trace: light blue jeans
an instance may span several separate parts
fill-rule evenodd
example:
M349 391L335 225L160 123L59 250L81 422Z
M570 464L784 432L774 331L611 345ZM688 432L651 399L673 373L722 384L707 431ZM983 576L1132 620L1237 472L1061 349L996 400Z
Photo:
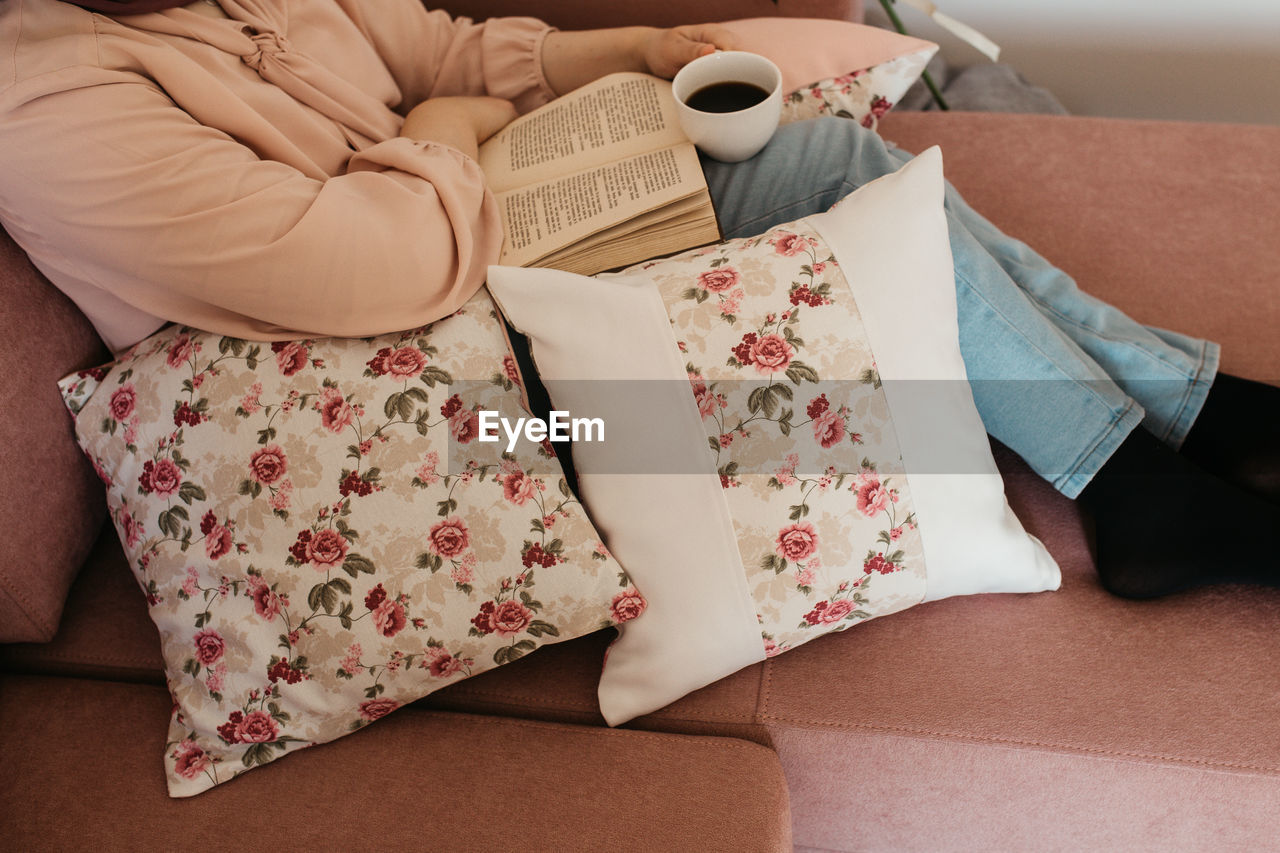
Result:
M1117 309L1079 290L1073 280L1024 244L1004 234L972 209L949 184L945 202L955 271L960 346L980 414L989 433L1010 448L1064 495L1074 498L1138 423L1172 447L1180 446L1201 407L1217 370L1219 351L1217 344L1141 325ZM731 165L703 159L705 172L725 237L753 236L775 225L823 211L854 189L902 166L912 157L849 119L825 118L785 125L763 151L748 161Z

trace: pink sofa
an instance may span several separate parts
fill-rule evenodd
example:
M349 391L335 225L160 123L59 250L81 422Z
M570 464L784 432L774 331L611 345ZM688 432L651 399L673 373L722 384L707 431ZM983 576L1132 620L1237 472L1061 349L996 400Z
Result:
M1140 604L1111 597L1096 583L1087 518L1008 453L998 453L1013 508L1063 566L1063 588L1057 593L968 597L935 602L819 640L715 683L618 731L603 727L594 695L607 634L572 640L448 688L358 733L264 768L188 801L166 799L160 758L169 708L154 628L110 529L93 541L104 512L52 382L103 355L86 324L6 240L0 241L1 351L8 415L0 425L5 560L47 561L47 588L0 589L17 609L59 592L57 565L81 566L52 641L0 645L0 837L6 850L154 849L181 846L313 848L631 850L1265 849L1280 836L1280 591L1228 586ZM934 112L890 114L881 132L910 151L941 143L948 175L977 209L1072 273L1085 288L1147 321L1220 340L1226 370L1264 380L1280 380L1280 243L1280 128ZM1228 532L1205 548L1205 560L1231 559Z

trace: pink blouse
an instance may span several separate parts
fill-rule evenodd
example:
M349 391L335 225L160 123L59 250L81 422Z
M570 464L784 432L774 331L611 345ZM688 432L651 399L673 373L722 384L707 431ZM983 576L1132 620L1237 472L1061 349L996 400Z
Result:
M507 18L480 24L425 10L417 0L219 0L230 20L203 16L182 8L116 19L52 0L3 0L0 17L0 221L46 275L80 306L112 349L119 351L171 320L225 334L264 340L318 335L360 336L413 327L450 314L482 284L486 266L496 261L503 237L496 206L477 163L449 146L397 137L405 111L430 96L489 94L513 100L523 112L554 97L541 72L540 49L548 27L530 18Z

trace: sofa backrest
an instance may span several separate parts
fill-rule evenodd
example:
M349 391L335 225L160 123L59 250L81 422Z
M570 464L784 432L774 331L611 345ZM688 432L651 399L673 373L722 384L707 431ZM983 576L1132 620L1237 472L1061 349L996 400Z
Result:
M562 29L583 29L632 25L673 26L683 24L771 16L828 18L858 22L863 21L863 0L698 0L694 2L674 3L663 0L633 0L623 3L584 3L579 0L544 0L534 6L520 0L462 0L443 5L451 14L479 19L490 17L532 15Z
M54 635L68 589L98 533L106 512L101 485L74 439L71 420L55 382L69 372L104 362L110 355L80 310L35 269L21 249L0 228L0 373L4 411L0 427L0 514L7 521L0 542L0 642L47 641Z

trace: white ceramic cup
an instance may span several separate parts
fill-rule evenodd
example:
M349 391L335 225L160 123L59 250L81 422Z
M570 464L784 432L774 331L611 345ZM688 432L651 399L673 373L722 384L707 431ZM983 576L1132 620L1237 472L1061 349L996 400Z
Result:
M776 130L780 119L782 102L782 75L776 65L763 56L742 51L722 51L702 56L685 65L673 79L673 92L677 105L677 114L683 131L699 149L712 158L725 162L736 162L747 159L764 147ZM764 100L748 108L732 112L713 113L693 109L684 102L692 95L707 86L723 82L741 82L753 84L770 93Z

